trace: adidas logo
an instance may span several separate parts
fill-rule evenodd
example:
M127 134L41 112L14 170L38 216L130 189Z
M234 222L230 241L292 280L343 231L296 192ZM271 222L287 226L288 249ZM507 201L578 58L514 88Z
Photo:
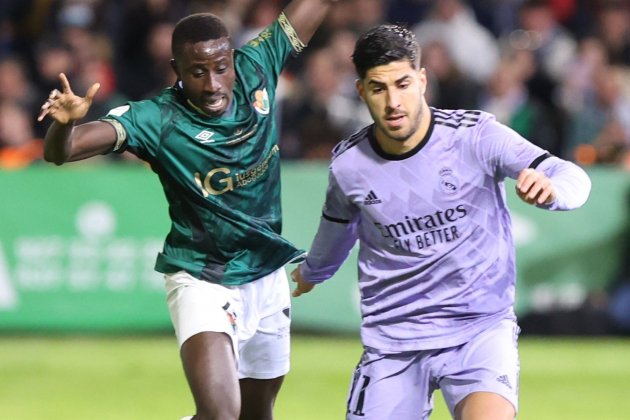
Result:
M366 205L377 204L382 202L376 195L374 192L375 191L370 190L370 191L365 198L364 203Z
M512 389L512 387L509 380L507 375L502 375L498 377L497 376L496 380L501 383L508 387L510 389Z

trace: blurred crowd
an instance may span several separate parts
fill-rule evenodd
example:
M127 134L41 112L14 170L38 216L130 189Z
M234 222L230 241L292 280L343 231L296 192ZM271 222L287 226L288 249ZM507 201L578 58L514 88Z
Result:
M434 107L480 109L494 113L499 120L553 154L586 165L607 163L630 169L630 0L343 0L338 3L301 58L291 61L282 76L279 93L282 156L286 159L329 159L334 143L372 121L354 89L355 76L350 57L358 34L381 22L402 23L415 32L422 47L422 64L429 76L428 101ZM288 1L277 0L1 0L0 5L0 169L22 168L41 160L41 140L50 121L36 122L39 107L53 88L59 87L58 73L66 72L75 92L82 95L94 81L102 84L88 118L96 118L127 100L137 100L153 95L176 81L169 65L171 32L178 19L192 12L213 12L223 17L232 33L235 47L245 43L275 18ZM126 159L119 156L105 159Z

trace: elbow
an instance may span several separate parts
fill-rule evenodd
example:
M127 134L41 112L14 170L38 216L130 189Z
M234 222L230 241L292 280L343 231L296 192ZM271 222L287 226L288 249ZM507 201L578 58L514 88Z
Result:
M581 203L580 202L579 207L583 206L587 201L590 196L590 195L592 188L592 183L590 177L584 171L583 176L582 182L583 188L583 195Z
M57 154L52 153L48 151L44 151L44 155L43 158L45 162L52 163L56 165L57 166L59 166L65 163L67 161L63 157Z

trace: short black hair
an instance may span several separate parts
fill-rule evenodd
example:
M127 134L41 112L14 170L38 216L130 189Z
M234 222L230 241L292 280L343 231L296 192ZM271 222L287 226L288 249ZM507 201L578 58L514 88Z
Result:
M390 24L383 24L370 29L357 40L352 58L358 76L363 79L369 69L381 65L385 65L394 61L409 60L413 68L419 69L420 57L420 48L413 32L403 26Z
M196 13L183 18L177 22L172 35L172 43L171 48L173 57L176 57L181 51L185 43L190 42L194 43L202 41L213 40L224 38L230 39L230 35L228 30L223 21L216 15L209 13Z

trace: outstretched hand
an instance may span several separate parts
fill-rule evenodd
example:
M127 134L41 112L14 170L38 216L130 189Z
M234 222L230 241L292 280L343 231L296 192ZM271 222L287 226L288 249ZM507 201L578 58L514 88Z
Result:
M61 73L59 76L61 83L62 91L55 89L51 92L47 100L42 106L37 120L41 121L48 115L60 124L67 124L71 122L79 120L84 117L87 113L97 92L100 87L100 83L95 83L89 88L85 97L80 97L73 93L65 73Z
M303 294L309 292L313 289L315 285L306 281L302 276L299 270L299 266L293 270L291 274L291 277L294 282L297 283L297 287L293 290L292 295L294 297L298 297Z
M550 204L555 200L556 196L555 190L548 177L543 173L534 169L529 168L521 171L517 179L516 186L516 192L519 197L528 204L539 205Z

